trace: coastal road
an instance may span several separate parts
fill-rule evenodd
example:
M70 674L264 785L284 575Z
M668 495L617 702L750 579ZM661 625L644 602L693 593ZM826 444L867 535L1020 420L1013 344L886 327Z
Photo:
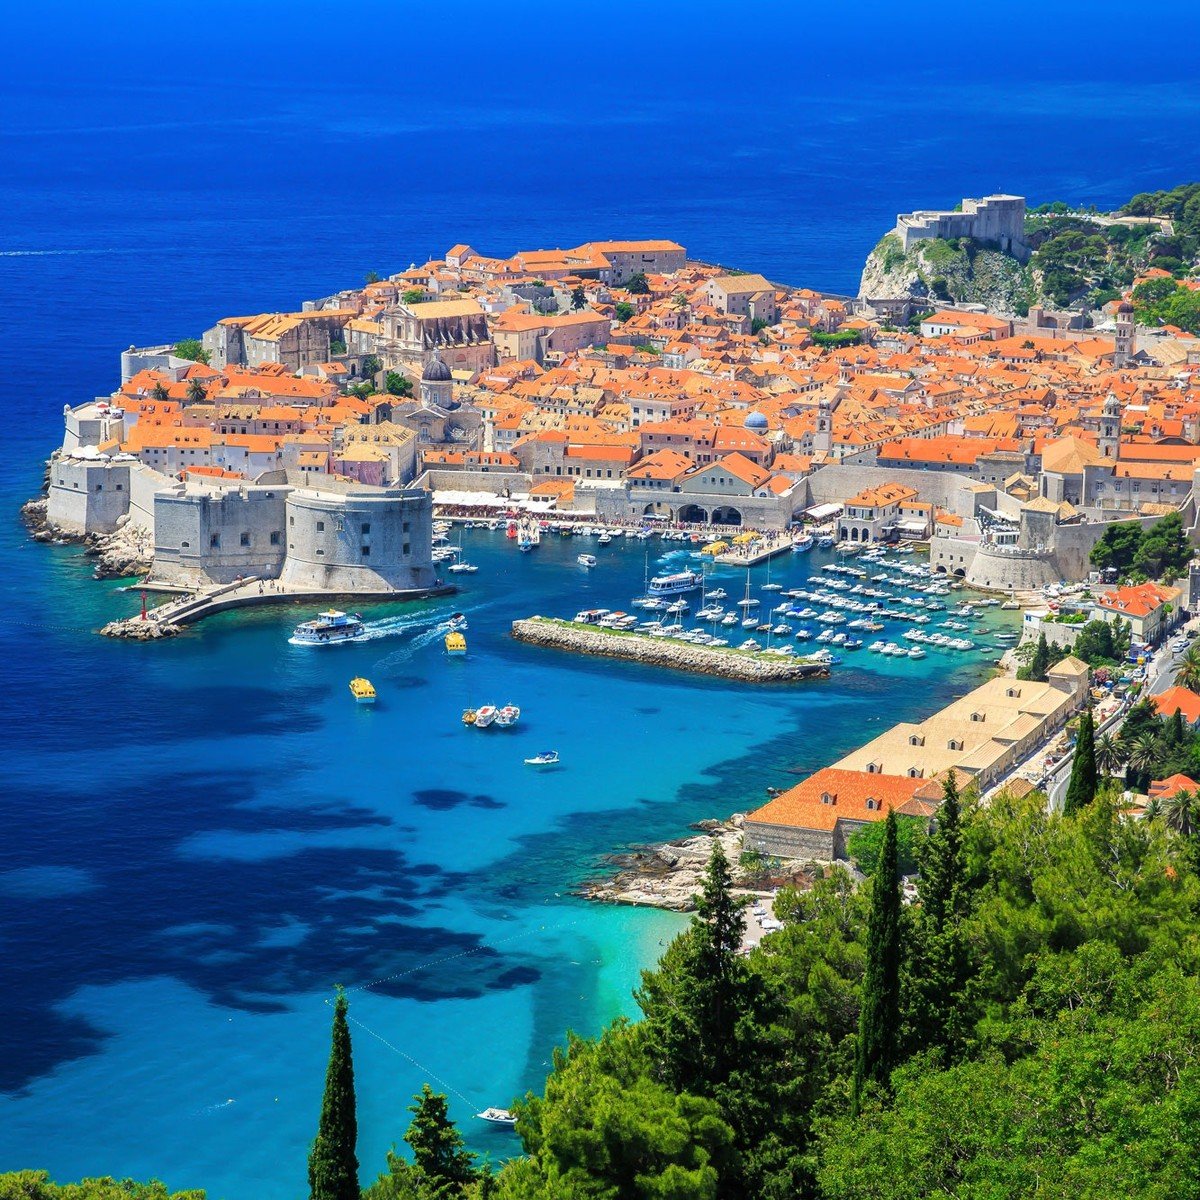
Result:
M1177 630L1151 659L1147 665L1145 686L1140 694L1144 696L1155 695L1165 690L1173 684L1176 670L1185 650L1174 651L1169 642L1180 635ZM1052 812L1060 810L1069 780L1074 755L1066 757L1049 772L1042 785L1048 796L1048 806ZM1096 735L1119 729L1129 708L1124 705L1096 728Z

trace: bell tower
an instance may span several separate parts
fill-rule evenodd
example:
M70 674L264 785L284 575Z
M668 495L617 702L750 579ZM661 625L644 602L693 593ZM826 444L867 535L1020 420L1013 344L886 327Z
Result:
M1100 422L1099 448L1105 458L1115 460L1118 455L1121 417L1119 401L1115 394L1110 392L1105 400Z
M1118 307L1115 317L1116 330L1115 341L1114 367L1119 370L1127 366L1136 351L1135 342L1134 306L1127 301Z

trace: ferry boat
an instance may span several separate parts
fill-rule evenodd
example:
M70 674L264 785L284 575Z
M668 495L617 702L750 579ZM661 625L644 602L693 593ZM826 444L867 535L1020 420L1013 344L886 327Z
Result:
M342 643L357 640L365 636L367 631L360 615L350 614L335 610L328 610L318 614L316 618L298 625L288 642L293 645L318 645Z
M350 681L349 688L358 705L371 705L375 703L376 697L376 690L367 678L357 677Z
M686 570L668 575L654 577L649 581L648 590L651 597L658 597L681 594L702 588L704 577L700 572Z
M525 765L535 766L539 767L556 765L560 762L558 752L554 750L540 752L540 753L532 757L524 759Z
M804 534L793 543L792 550L793 553L802 553L811 550L815 544L815 540L811 534Z
M520 716L520 708L514 705L508 704L499 709L495 717L495 723L498 728L510 728L518 723Z
M594 568L597 564L597 560L595 556L587 553L582 553L577 556L577 563L586 568Z
M444 641L445 649L448 656L464 656L467 651L467 645L466 640L462 633L456 631L452 631L446 634Z
M516 1118L509 1110L496 1107L488 1107L476 1115L477 1118L493 1124L505 1126L515 1126Z

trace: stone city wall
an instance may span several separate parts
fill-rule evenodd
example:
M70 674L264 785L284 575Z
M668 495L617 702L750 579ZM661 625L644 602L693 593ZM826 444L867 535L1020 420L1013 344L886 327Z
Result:
M48 495L47 518L49 524L67 534L78 536L109 533L116 529L118 522L129 510L130 462L113 463L107 460L85 460L56 456L51 461Z
M835 855L834 836L833 831L810 830L789 826L756 822L749 816L744 823L744 849L785 859L812 858L821 861L831 861Z

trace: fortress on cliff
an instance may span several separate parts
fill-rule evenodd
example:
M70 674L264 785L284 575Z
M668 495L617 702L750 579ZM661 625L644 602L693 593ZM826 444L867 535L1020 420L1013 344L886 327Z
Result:
M1030 257L1031 249L1025 240L1024 227L1026 204L1024 197L1001 194L996 194L977 199L967 198L962 201L961 211L918 211L899 215L894 231L906 253L920 240L969 238L998 247L1024 263Z

